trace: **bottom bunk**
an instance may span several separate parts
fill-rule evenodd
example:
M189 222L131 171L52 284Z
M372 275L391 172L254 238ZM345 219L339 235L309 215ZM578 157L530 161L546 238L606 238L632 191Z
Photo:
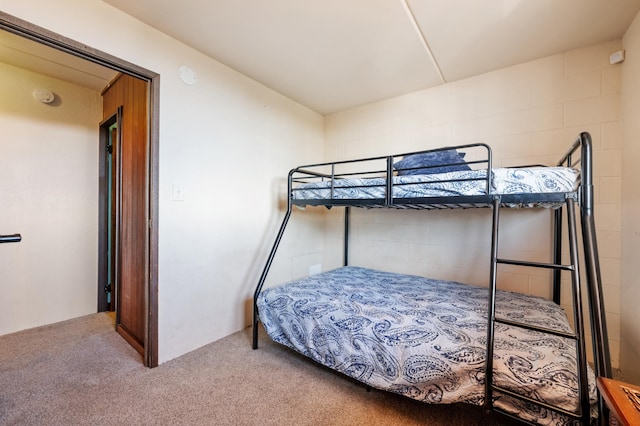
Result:
M485 392L484 383L487 340L487 289L459 283L348 266L261 291L257 301L260 320L268 334L275 342L285 345L322 364L356 379L372 387L393 392L428 403L465 403L483 405ZM493 384L571 412L579 411L580 403L575 343L567 338L501 324L495 326ZM542 298L498 290L495 310L501 317L566 332L572 332L565 313L557 304ZM526 421L541 424L565 424L569 421L557 412L525 403L494 391L495 406ZM589 370L589 392L592 409L597 402L594 374Z

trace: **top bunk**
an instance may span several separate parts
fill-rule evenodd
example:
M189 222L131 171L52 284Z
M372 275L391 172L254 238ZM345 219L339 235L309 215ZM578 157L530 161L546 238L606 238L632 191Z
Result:
M467 144L387 156L323 163L301 166L290 171L288 184L289 204L297 206L339 206L372 208L433 209L489 207L498 196L502 205L509 207L558 207L564 204L567 198L591 203L591 136L582 132L554 167L540 165L504 168L493 168L491 147L483 143Z

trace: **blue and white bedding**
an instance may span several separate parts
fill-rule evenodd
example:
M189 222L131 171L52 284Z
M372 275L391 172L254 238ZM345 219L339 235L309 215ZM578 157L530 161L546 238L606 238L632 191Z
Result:
M445 173L393 176L392 194L393 198L415 198L486 195L486 170L469 170L467 171L454 171ZM489 194L521 194L566 193L576 191L579 173L576 169L561 167L529 167L527 168L498 168L492 170L492 185ZM386 192L386 178L372 178L334 179L332 195L331 180L300 184L291 191L293 200L360 199L384 199Z
M484 390L488 289L457 283L354 267L344 267L263 291L259 296L258 305L260 319L270 337L276 342L288 346L320 363L374 387L430 403L466 403L481 405L484 400ZM575 412L579 408L575 343L568 339L500 324L496 328L494 351L494 384ZM496 309L499 317L571 332L565 313L559 306L546 299L498 290ZM563 420L557 413L529 406L496 393L496 405L525 419L543 424L557 424ZM590 370L589 386L593 405L595 401L595 380Z

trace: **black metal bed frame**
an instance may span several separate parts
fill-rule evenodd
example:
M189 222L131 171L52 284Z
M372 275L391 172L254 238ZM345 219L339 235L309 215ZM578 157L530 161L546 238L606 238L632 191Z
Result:
M594 218L592 167L592 140L589 133L582 132L558 163L558 166L580 168L580 184L577 191L566 193L526 194L491 194L492 151L488 145L477 143L420 152L435 152L453 149L478 149L482 151L481 159L465 162L486 170L486 176L478 180L484 180L485 195L414 198L393 198L394 187L405 184L395 181L393 164L396 158L416 153L301 166L290 171L288 177L288 199L286 212L254 293L253 316L253 349L258 349L258 312L257 301L292 212L293 206L345 206L344 239L344 266L348 265L350 207L373 208L424 209L493 208L487 339L487 360L492 360L495 323L501 323L551 334L574 340L576 345L580 407L576 414L493 385L493 363L487 362L485 368L485 400L484 409L487 413L498 412L518 420L523 421L493 406L493 391L519 400L535 404L585 424L589 423L590 418L584 324L580 278L580 260L577 240L575 204L579 204L583 247L583 260L594 352L594 368L596 376L611 377L611 367ZM496 317L495 307L496 287L499 263L553 270L553 301L560 304L561 271L568 271L571 275L572 297L575 333L567 333L520 323ZM498 258L499 217L502 207L526 206L531 203L544 203L563 207L554 210L552 264ZM365 182L362 186L384 186L385 198L349 199L337 197L338 188L333 185L340 180L355 177L383 177L385 182L370 185ZM296 199L297 185L310 182L327 182L330 198L315 200ZM562 265L562 211L567 210L570 264ZM385 163L385 169L358 171L356 166L375 161ZM600 424L608 424L608 413L602 399L599 399ZM353 168L342 172L335 170L344 166Z

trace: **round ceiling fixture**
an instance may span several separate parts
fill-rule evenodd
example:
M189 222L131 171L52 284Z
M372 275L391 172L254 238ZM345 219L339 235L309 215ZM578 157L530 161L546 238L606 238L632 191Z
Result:
M35 89L33 92L33 97L37 100L43 103L48 104L52 103L55 99L55 95L50 91L46 89L41 88L39 89Z

